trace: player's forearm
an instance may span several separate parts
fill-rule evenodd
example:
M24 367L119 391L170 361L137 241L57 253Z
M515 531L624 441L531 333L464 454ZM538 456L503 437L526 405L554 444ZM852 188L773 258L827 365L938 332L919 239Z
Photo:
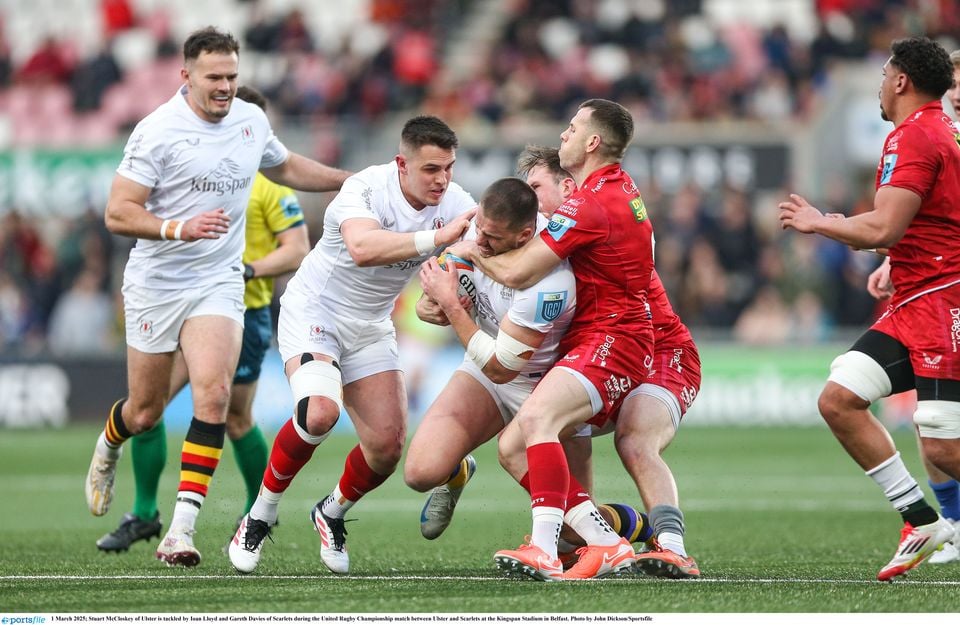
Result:
M378 229L367 231L346 241L348 252L359 267L388 265L418 257L425 253L418 249L417 242L418 233L401 233ZM419 235L430 241L435 240L429 235ZM436 246L430 246L431 252Z
M344 181L350 176L351 172L335 168L292 152L288 159L280 166L264 169L263 173L271 180L298 190L312 192L334 191L340 189Z
M161 235L161 227L165 221L153 215L143 206L128 200L110 200L105 211L105 224L108 230L114 234L144 239L159 240L164 239ZM171 223L167 222L167 238L172 240L176 227L175 223L171 233L170 228Z
M530 287L542 278L546 274L541 273L524 261L523 253L525 246L512 251L494 256L484 257L477 254L473 255L472 261L477 269L495 281L511 288L522 289Z
M482 332L468 312L457 301L456 305L451 303L442 306L445 313L463 346L469 350L471 340L477 332ZM505 368L494 353L481 366L481 362L475 362L481 369L484 375L497 385L509 382L517 376L519 372Z
M425 294L422 294L415 306L415 311L419 319L427 323L440 326L449 326L450 324L445 314L440 306Z
M857 249L872 249L892 247L902 237L902 232L898 231L893 225L877 218L876 214L871 212L844 219L829 218L825 216L814 224L814 231L817 233Z
M309 252L309 246L291 245L281 245L265 256L249 263L254 269L255 277L276 277L296 270Z

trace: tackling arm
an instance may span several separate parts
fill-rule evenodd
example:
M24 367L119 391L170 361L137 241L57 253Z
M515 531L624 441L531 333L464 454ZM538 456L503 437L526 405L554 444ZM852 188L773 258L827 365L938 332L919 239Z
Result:
M340 232L349 254L359 267L385 265L421 256L433 252L437 247L446 245L459 239L469 226L469 222L476 210L471 208L438 230L427 230L416 232L395 232L383 229L377 220L365 218L353 218L343 221L340 226Z
M476 268L497 282L516 289L524 289L534 285L559 265L562 260L555 252L544 243L540 236L534 236L531 240L521 247L505 253L487 257L481 256L475 244L462 247L456 246L452 249L453 253L473 262Z

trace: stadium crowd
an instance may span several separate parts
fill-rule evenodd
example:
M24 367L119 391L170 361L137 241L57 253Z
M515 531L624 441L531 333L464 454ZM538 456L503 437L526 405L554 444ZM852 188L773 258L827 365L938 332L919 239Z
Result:
M803 123L830 84L831 67L840 60L884 56L891 39L921 32L934 36L960 30L960 12L950 10L952 2L821 0L813 2L817 24L812 40L802 40L781 24L763 28L745 23L720 27L705 18L701 1L514 0L504 3L509 12L497 38L477 52L479 71L459 80L436 66L453 35L464 36L457 21L474 2L372 0L370 18L382 36L366 48L347 38L339 46L319 41L305 16L309 4L276 16L263 11L256 0L237 2L249 16L241 34L244 52L275 61L276 74L258 73L259 84L282 118L337 119L352 117L366 123L385 121L395 111L421 110L441 116L457 129L475 126L511 127L532 120L565 121L572 105L588 97L612 98L629 106L637 122L755 120L775 123L789 118ZM690 185L671 195L653 186L642 189L657 232L657 266L678 313L698 333L713 331L753 344L825 340L839 327L865 325L877 307L863 287L878 259L825 240L780 235L770 207L738 189L702 190ZM14 206L0 216L0 349L5 353L99 354L120 350L119 272L129 244L108 234L102 224L102 207L91 207L81 219L21 217ZM78 128L98 117L108 117L106 140L122 139L140 111L127 107L118 117L111 95L136 82L113 51L112 40L133 28L150 34L154 43L152 65L165 68L180 62L169 15L162 9L141 15L134 0L102 0L103 46L81 59L71 41L50 37L19 61L11 49L4 15L0 14L0 101L11 103L10 115L19 115L12 103L18 93L70 93L68 114ZM851 214L870 208L869 189L830 189L823 200L836 212ZM44 145L45 134L19 135L20 120L14 118L14 146ZM321 233L321 215L309 216L312 236Z

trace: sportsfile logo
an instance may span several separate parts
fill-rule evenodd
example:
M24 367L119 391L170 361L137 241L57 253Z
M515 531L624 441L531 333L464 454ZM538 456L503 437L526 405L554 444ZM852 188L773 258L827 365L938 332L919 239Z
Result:
M47 618L44 616L35 615L37 616L11 616L9 617L5 616L0 619L0 625L34 624L41 624L47 622Z

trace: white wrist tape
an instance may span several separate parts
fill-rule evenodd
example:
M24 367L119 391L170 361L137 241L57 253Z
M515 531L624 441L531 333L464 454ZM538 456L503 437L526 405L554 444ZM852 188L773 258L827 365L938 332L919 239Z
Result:
M481 370L487 363L496 351L496 341L484 332L478 329L471 337L467 347L466 354Z
M177 224L174 234L174 239L180 241L181 237L182 230L185 222L180 220Z
M436 249L435 236L435 230L422 230L414 233L414 244L419 255L423 256L431 253Z
M496 341L496 357L504 367L512 371L520 371L524 369L528 362L528 358L522 358L521 355L527 353L532 354L536 349L516 339L500 329Z
M161 240L168 240L166 235L168 226L171 220L166 219L161 223L160 234Z

